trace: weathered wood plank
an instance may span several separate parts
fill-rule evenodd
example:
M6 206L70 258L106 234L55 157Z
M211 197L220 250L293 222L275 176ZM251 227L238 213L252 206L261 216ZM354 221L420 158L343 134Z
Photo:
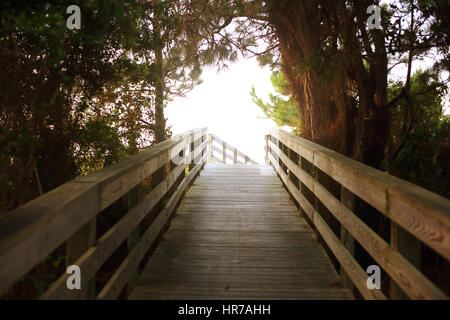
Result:
M69 182L26 204L0 218L0 294L4 292L16 281L83 226L93 219L99 210L99 187L94 183Z
M384 214L406 230L424 242L450 261L450 200L429 191L413 184L377 170L331 150L281 130L271 130L271 135L275 137L288 147L296 152L330 176L339 183Z
M123 161L105 168L85 177L75 179L24 205L1 217L0 222L0 294L6 291L11 285L65 241L70 238L85 225L90 221L94 221L97 214L122 196L127 192L179 154L187 142L186 135L203 138L208 128L190 130L187 134L181 134L141 152ZM75 249L74 242L69 239L69 261L77 260L81 250ZM206 143L199 146L206 147Z
M169 229L151 257L130 299L157 299L172 298L201 299L207 296L216 299L245 299L250 297L256 299L291 299L351 299L351 293L339 286L338 276L324 251L315 240L314 233L293 204L272 169L257 167L245 168L228 165L213 166L207 165L205 169L182 201ZM259 171L270 172L270 176L260 178ZM239 187L242 182L246 183L245 192ZM218 284L227 289L218 290ZM257 188L252 192L252 186ZM265 181L262 185L258 181Z
M178 156L177 146L182 146L186 143L183 136L179 137L177 136L171 139L167 140L118 163L105 168L86 177L77 178L76 181L83 182L90 182L98 184L100 191L100 210L103 210L157 170L165 165L171 159Z
M204 155L202 159L189 173L183 180L177 188L163 210L156 218L143 235L139 243L134 248L125 260L111 278L96 298L101 299L116 299L125 285L130 275L135 269L141 261L144 255L155 240L159 234L181 198L186 188L191 182L202 167L206 159L207 155Z
M386 242L364 223L359 218L337 199L317 181L309 177L306 184L310 184L312 191L346 229L370 254L389 274L404 291L411 297L417 299L446 299L446 295L404 258L397 252L393 250ZM282 170L275 158L269 153L269 159L286 185L299 202L312 221L318 221L318 214L311 204L307 201ZM306 177L308 174L300 168L295 169ZM275 150L276 146L270 146ZM330 236L326 234L321 236Z
M351 299L351 295L345 290L337 288L327 287L320 289L304 289L299 288L285 289L288 284L284 284L281 289L276 287L270 282L265 286L261 285L254 288L252 283L242 283L241 286L232 286L227 282L209 282L205 285L201 285L201 282L191 282L175 283L166 281L167 285L161 284L155 284L154 287L147 287L143 286L136 289L134 295L134 299L153 299L158 300L162 299L169 300L187 300L191 299L200 300L262 300L278 300L282 299L291 300L308 300L317 299L324 300Z
M96 230L97 224L96 218L95 218L83 227L78 231L70 238L66 242L66 268L71 265L76 265L76 260L82 256L92 245L94 245L97 239ZM84 283L80 290L76 290L80 299L95 299L95 280L91 279L88 283Z
M163 181L154 189L135 207L120 220L98 240L95 246L74 262L74 264L79 266L83 272L82 283L82 287L84 287L106 260L114 251L138 225L143 220L147 214L167 192L172 186L184 169L184 165L180 165L170 173L168 177ZM67 290L66 281L69 275L64 273L43 295L41 299L67 299L76 298L80 295L78 290Z

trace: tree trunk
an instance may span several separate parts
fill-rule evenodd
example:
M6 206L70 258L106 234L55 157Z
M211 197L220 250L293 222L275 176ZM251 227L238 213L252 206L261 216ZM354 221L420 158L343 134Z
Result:
M165 93L163 61L163 48L162 43L155 48L155 55L157 72L157 76L155 88L155 138L154 143L160 143L166 139L166 120L164 114L164 99ZM155 31L160 40L162 42L161 36L160 25L160 21L156 15L154 24L155 26Z
M323 59L320 53L321 49L321 43L317 27L320 23L319 18L320 14L319 9L307 1L301 1L284 7L279 1L273 1L269 15L271 23L275 28L279 39L282 62L282 67L291 87L291 92L297 104L301 117L301 135L310 140L345 154L348 153L347 135L349 114L351 107L350 102L345 93L344 85L343 69L331 76L327 73L329 69L328 62Z
M370 56L370 72L363 64L362 52L357 35L357 28L353 14L341 4L329 4L327 10L317 4L317 1L271 1L269 7L269 19L279 39L283 70L290 85L290 91L297 104L301 117L301 136L374 167L378 167L384 156L389 124L389 111L387 105L387 59L383 32L378 30L371 31L374 50ZM364 4L353 4L361 11ZM335 16L323 18L327 14ZM349 91L356 92L349 95Z

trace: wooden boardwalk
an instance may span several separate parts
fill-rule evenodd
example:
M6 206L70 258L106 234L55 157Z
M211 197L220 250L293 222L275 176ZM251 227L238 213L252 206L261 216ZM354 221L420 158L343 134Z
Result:
M310 141L279 129L271 129L266 138L266 162L271 166L259 166L248 156L202 127L172 137L122 161L66 183L6 214L0 221L0 297L6 293L58 248L65 246L64 259L68 265L76 265L82 270L81 287L87 290L68 290L67 283L72 274L63 272L39 298L44 299L117 299L123 293L130 299L352 299L352 294L339 283L345 283L357 290L364 299L450 299L443 282L436 283L424 273L418 259L426 257L421 252L424 245L446 261L435 265L437 273L445 273L450 256L450 200L356 161ZM359 198L374 208L389 221L390 234L388 242L362 220L352 201ZM366 265L358 258L360 250L365 250L388 276L382 290L370 290L367 285ZM97 234L97 220L105 217L105 209L117 202L127 205L127 212L104 233ZM122 244L128 251L107 282L98 286L95 280L107 262ZM326 207L340 225L340 236L336 235L328 223L315 208ZM152 190L136 203L136 186L148 183L147 177L159 182ZM320 243L315 240L317 232L339 265L339 277ZM328 189L328 179L318 179L318 170L335 181L341 189L338 195ZM286 189L314 227L314 232L291 201ZM312 202L305 196L304 187L315 195ZM289 175L297 177L302 187L292 182ZM159 169L163 166L166 174L162 181ZM152 246L156 248L150 257L146 256ZM148 257L149 261L142 271L140 267ZM162 206L156 206L162 198L167 199Z
M183 199L167 232L151 257L129 299L352 299L352 294L340 286L339 278L323 249L316 241L314 233L298 212L271 166L207 164L199 177Z

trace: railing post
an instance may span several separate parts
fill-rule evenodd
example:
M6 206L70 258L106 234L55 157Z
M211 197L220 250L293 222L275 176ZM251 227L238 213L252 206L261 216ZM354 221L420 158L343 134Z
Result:
M212 134L208 134L208 140L209 138L208 147L208 162L211 163L213 162L213 146L214 136Z
M391 220L391 236L390 244L393 249L397 251L401 254L413 265L419 270L421 270L421 242L416 238L395 223ZM409 298L391 278L390 287L390 298L396 300L404 300Z
M223 163L226 163L226 144L227 143L223 142L222 147L222 151Z
M341 225L340 230L340 238L341 242L347 249L352 256L354 256L355 250L355 245L353 237L349 233L346 228ZM353 212L355 212L355 196L347 189L341 185L341 190L340 194L341 202L348 208ZM343 285L353 292L354 286L352 281L347 274L341 264L340 267L340 274L342 281Z
M212 149L213 145L212 138L211 134L208 134L207 137L208 141L207 154L208 152L207 162L210 163L212 162Z
M269 143L270 135L265 135L265 162L266 164L270 164L269 157L268 158L269 150Z
M278 163L278 164L283 171L284 169L283 164L279 155L277 154L276 153L275 159ZM281 141L282 140L277 139L278 143L277 141L276 145L280 150L280 152L283 152L283 147Z
M191 138L191 142L189 146L190 148L190 152L189 157L190 155L189 171L195 167L195 159L194 155L195 145L195 135L193 132L190 137Z
M89 222L84 226L70 238L66 242L66 267L73 265L78 258L88 250L88 248L94 245L96 241L96 217L93 220ZM83 299L95 299L95 275L89 282L87 287L86 287L80 289L84 292L79 296Z
M204 147L204 146L202 148L201 156L199 156L199 163L201 163L201 168L199 172L197 174L197 178L200 174L201 170L203 170L204 169L206 164L208 160L208 156L205 161L204 159L204 155L208 153L208 149L206 147L206 152ZM200 145L203 145L203 144L204 142L208 140L208 134L206 133L202 134L202 141ZM194 181L191 183L194 183L195 179Z
M127 250L129 254L139 241L141 237L141 230L142 224L140 223L130 234L127 238ZM141 188L139 184L138 186L132 189L127 195L127 211L129 212L139 201ZM127 292L127 296L130 294L136 284L139 277L140 272L140 268L136 268L132 274L131 274L126 287Z
M162 197L162 198L153 208L149 213L143 220L141 223L141 227L143 231L144 230L149 227L155 218L159 213L163 207L163 202L165 198L166 197ZM158 169L149 177L150 181L150 185L152 190L158 186L165 178L167 174L167 164Z
M288 178L289 181L293 182L293 176L290 170L289 170L286 165L287 170L287 174ZM293 160L292 157L291 149L286 146L287 156L289 159ZM289 189L287 191L291 199L291 200L295 200L295 199Z
M306 187L302 181L303 180L299 179L299 189L301 194L306 197ZM306 162L303 157L299 154L298 165L301 169L306 170L305 164ZM300 205L300 211L303 216L307 219L308 217L306 213Z
M319 172L317 167L312 164L311 163L310 173L311 177L312 177L317 181L319 181ZM310 190L312 191L313 201L313 205L315 212L314 214L320 214L319 211L319 200L315 194L314 195L314 190ZM319 231L314 227L314 233L315 231L317 241L323 246L326 244L325 243L320 235Z
M287 147L288 155L289 159L293 161L297 167L299 164L299 155L291 149L290 148L286 146ZM299 191L300 189L300 180L290 169L288 172L288 176L290 180L295 186ZM297 201L290 191L292 201L293 199L294 203L297 203Z

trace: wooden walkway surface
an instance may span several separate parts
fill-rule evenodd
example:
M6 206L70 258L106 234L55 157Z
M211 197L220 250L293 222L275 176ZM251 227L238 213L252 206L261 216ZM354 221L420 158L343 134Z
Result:
M134 299L352 299L351 293L339 285L339 278L323 249L317 242L313 232L292 202L272 168L268 166L208 164L183 199L171 224L169 229L151 257L130 297Z

